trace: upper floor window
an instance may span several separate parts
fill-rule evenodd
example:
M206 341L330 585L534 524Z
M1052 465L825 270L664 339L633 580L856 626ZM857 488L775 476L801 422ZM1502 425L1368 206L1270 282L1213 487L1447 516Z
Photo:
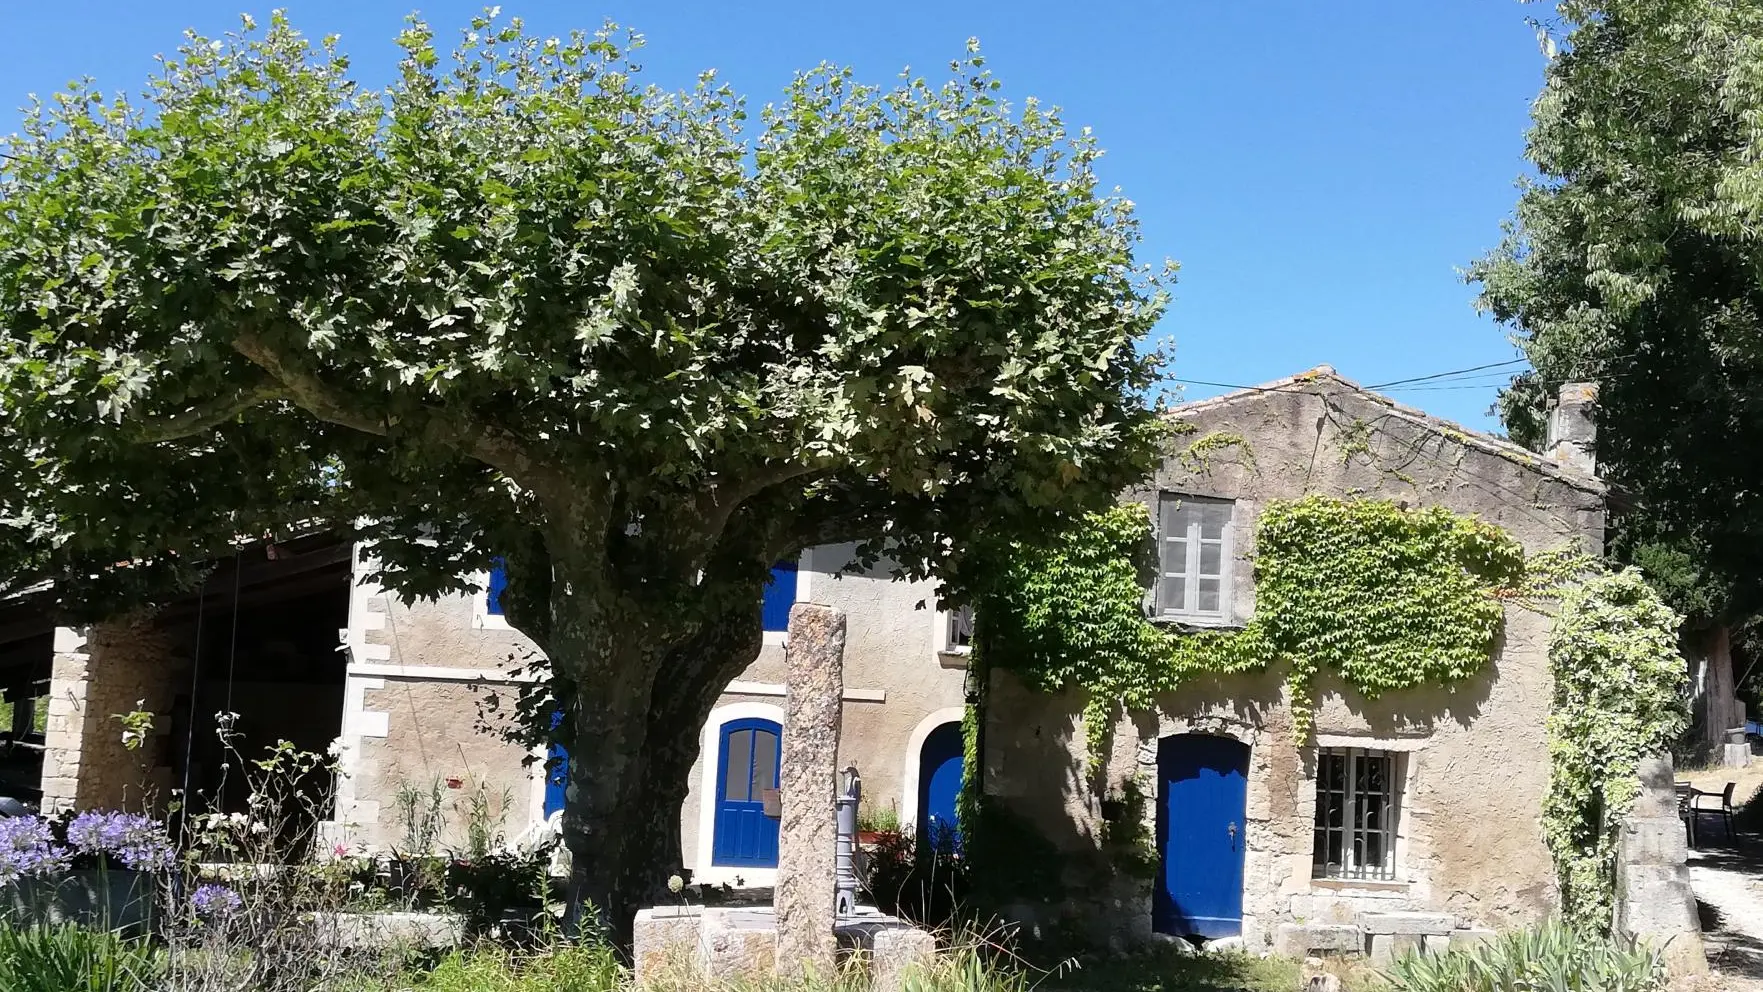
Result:
M1231 550L1231 523L1234 504L1230 501L1166 493L1159 500L1160 576L1156 592L1156 613L1160 616L1225 619L1229 609Z
M507 582L506 572L502 559L498 558L493 561L487 584L485 602L485 611L488 616L504 616L504 610L501 598L506 588Z
M974 630L974 615L971 605L964 605L952 610L943 612L944 628L944 640L941 650L947 653L965 653L971 650Z
M1396 878L1396 851L1398 799L1396 780L1402 756L1397 753L1351 748L1325 748L1318 754L1313 860L1313 876L1323 878L1390 880Z
M794 559L776 563L772 570L771 576L763 592L762 607L763 630L767 632L787 632L791 608L796 603L798 580L798 563Z

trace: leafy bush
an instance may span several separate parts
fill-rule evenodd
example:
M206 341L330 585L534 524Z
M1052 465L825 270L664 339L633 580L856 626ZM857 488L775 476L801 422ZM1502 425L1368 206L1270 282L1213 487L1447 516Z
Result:
M914 837L895 831L880 833L875 844L866 851L862 883L879 909L917 924L936 928L951 924L968 891L969 874L960 856L949 847L933 843L923 845Z
M146 944L74 925L19 927L0 922L0 988L10 992L131 992L148 988L158 969L154 953Z
M1532 929L1504 934L1494 941L1473 950L1426 956L1411 954L1397 960L1387 976L1398 992L1529 992L1536 989L1552 992L1644 992L1665 987L1666 975L1662 958L1656 951L1626 939L1590 936L1557 920Z

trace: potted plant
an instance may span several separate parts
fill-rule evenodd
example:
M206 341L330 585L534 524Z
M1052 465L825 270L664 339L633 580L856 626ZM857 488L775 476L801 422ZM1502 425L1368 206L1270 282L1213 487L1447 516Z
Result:
M885 810L881 811L859 810L857 841L860 846L873 847L886 835L900 833L900 824L897 809L892 804Z
M87 811L62 824L35 816L0 819L0 883L15 881L8 889L12 909L28 918L50 923L71 922L129 933L143 932L150 926L159 877L175 865L176 854L165 826L147 815L114 811Z

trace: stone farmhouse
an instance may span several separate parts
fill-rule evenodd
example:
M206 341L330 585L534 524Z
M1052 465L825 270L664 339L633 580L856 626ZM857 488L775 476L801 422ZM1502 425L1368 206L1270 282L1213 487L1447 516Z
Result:
M1003 668L991 672L982 740L983 794L1025 818L1067 852L1096 851L1111 815L1135 815L1097 792L1091 781L1142 783L1144 836L1156 838L1157 867L1151 880L1068 877L1070 913L1102 935L1146 940L1154 932L1209 938L1240 936L1251 950L1357 950L1381 925L1407 943L1447 941L1453 931L1516 926L1547 915L1556 900L1554 872L1538 819L1550 769L1544 727L1552 688L1545 643L1549 620L1509 604L1496 658L1481 674L1449 688L1423 688L1366 699L1338 681L1317 686L1313 742L1295 744L1290 703L1280 672L1198 679L1160 701L1156 711L1123 713L1101 775L1086 775L1080 699L1031 691ZM1547 457L1410 409L1344 380L1326 366L1288 379L1179 407L1173 414L1204 434L1242 439L1200 463L1171 457L1147 486L1124 497L1147 504L1161 551L1153 618L1183 628L1238 628L1256 610L1254 525L1267 502L1313 494L1375 497L1469 514L1505 529L1531 553L1571 546L1601 553L1605 526L1605 488L1591 472L1589 405L1596 393L1568 391L1553 420L1561 436Z
M1147 783L1140 828L1157 841L1152 878L1067 878L1066 913L1109 938L1240 936L1251 950L1321 951L1384 927L1410 944L1527 922L1549 913L1557 894L1538 816L1549 772L1543 727L1551 692L1544 617L1508 606L1497 657L1481 674L1455 686L1363 699L1339 682L1318 686L1313 742L1298 747L1279 674L1205 678L1120 721L1100 779ZM528 753L478 729L482 693L506 689L536 649L502 620L495 574L480 594L406 603L371 583L371 549L317 535L243 549L198 591L142 620L56 629L27 592L0 603L0 684L18 714L0 762L0 791L40 799L46 809L134 804L176 788L209 791L220 785L211 714L233 711L249 747L284 739L317 751L338 740L345 774L331 789L327 830L343 843L376 849L401 841L396 795L405 787L508 791L510 835L538 825L562 806L562 789ZM1602 551L1606 489L1591 471L1589 391L1564 391L1549 455L1462 429L1354 385L1325 368L1177 409L1194 428L1242 438L1198 466L1172 456L1145 488L1124 495L1147 505L1164 555L1149 603L1158 622L1203 629L1239 625L1255 611L1255 521L1267 502L1314 493L1377 497L1471 514L1505 529L1533 553L1570 545ZM952 822L964 772L960 720L978 685L969 685L970 615L940 611L934 585L892 581L885 571L847 571L854 548L820 546L777 568L764 605L767 644L705 723L680 832L686 864L700 881L769 885L777 862L777 821L765 815L765 793L778 785L783 715L783 641L790 603L824 602L848 615L841 763L861 770L867 810L894 810L908 829ZM1094 849L1121 806L1093 790L1076 696L1036 693L1001 668L987 676L977 788L1068 852ZM145 748L124 750L114 716L138 704L162 717ZM1046 911L1015 906L1025 920Z

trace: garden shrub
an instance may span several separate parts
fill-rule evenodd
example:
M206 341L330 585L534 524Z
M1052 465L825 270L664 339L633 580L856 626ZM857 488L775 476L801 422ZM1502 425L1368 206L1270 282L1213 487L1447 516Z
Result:
M1544 837L1556 865L1564 919L1594 934L1607 932L1613 924L1617 839L1622 820L1638 795L1638 765L1643 758L1664 753L1686 720L1683 692L1687 685L1687 667L1676 642L1680 621L1633 568L1614 573L1594 575L1563 593L1549 637L1549 658L1554 687L1547 727L1551 772L1542 812Z
M1412 954L1398 958L1386 976L1398 992L1513 992L1542 989L1552 992L1644 992L1665 988L1666 970L1659 952L1624 938L1604 938L1560 921L1553 921L1531 929L1507 933L1476 949L1428 955Z
M8 992L133 992L149 990L160 969L153 949L144 942L126 939L110 933L69 924L54 926L16 926L0 920L0 988Z

